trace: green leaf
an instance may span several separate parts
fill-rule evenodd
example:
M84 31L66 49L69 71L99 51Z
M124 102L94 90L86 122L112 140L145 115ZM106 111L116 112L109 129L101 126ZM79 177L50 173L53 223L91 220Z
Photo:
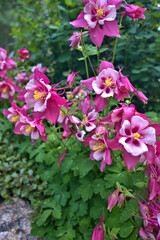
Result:
M145 187L146 184L143 182L137 182L139 183L135 183L134 185L139 188L141 188Z
M35 157L36 162L42 163L44 160L46 155L45 152L40 152L36 157L36 159Z
M54 209L52 213L52 214L55 219L60 219L61 217L62 212L61 211L61 206L58 204L57 204Z
M77 192L78 190L78 192L81 196L83 200L84 201L88 201L86 200L91 199L92 196L94 191L94 186L92 182L86 179L83 179L82 183L78 189Z
M129 222L126 222L120 225L120 233L119 231L120 237L125 238L129 236L133 230L134 228L133 224L128 221Z
M42 212L43 213L39 215L38 218L37 225L40 226L41 226L45 223L46 223L47 218L51 215L52 211L51 209L47 209L49 210L45 210Z

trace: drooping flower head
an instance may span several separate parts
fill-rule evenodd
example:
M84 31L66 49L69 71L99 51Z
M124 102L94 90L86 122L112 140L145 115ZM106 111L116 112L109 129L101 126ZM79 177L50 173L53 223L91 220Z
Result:
M74 32L73 34L69 39L71 42L71 44L69 45L71 48L72 51L77 45L78 47L81 41L81 32Z
M125 9L125 12L121 13L122 14L126 15L133 19L134 19L134 21L137 19L145 19L145 17L143 13L146 9L147 8L142 8L138 6L131 4L127 4L127 2L125 2L126 4L126 6L120 6Z
M101 216L100 223L99 221L98 225L94 228L91 240L104 240L104 231L103 226L104 216Z
M25 59L28 58L29 58L29 51L27 49L23 48L18 51L19 53L19 58L23 63Z

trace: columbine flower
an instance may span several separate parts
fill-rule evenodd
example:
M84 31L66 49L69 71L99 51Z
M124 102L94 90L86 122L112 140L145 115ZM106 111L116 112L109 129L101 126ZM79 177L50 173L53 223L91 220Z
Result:
M101 165L100 169L102 172L105 168L106 164L109 165L113 164L112 163L110 152L111 149L116 150L122 149L121 148L121 147L119 143L118 143L116 138L112 140L108 140L107 133L101 138L99 138L97 139L96 135L93 135L92 138L89 139L89 145L92 151L91 150L90 156L91 160L97 160L97 161L101 160Z
M13 106L8 109L9 110L4 110L3 113L6 117L7 115L7 117L9 121L14 123L15 124L19 123L21 116L26 116L27 114L27 110L29 109L25 104L22 108L22 109L19 108L14 101L10 104Z
M141 155L145 153L146 160L151 163L154 162L155 156L155 151L153 146L155 145L156 139L156 132L154 128L149 126L147 125L149 125L148 121L138 116L133 116L130 121L126 120L124 121L120 130L119 131L120 137L119 141L123 146L124 150L123 151L123 155L124 161L126 165L129 170L135 167L135 166L140 159Z
M122 1L123 0L109 0L111 1L97 0L94 1L90 0L86 0L88 1L84 1L85 6L83 11L81 12L76 20L72 22L69 22L75 27L81 27L85 28L88 27L90 37L94 44L98 46L101 46L103 39L104 35L120 37L119 32L118 25L115 19L116 17L116 10L120 5ZM99 26L100 24L102 27L101 29Z
M24 73L20 71L19 72L18 74L15 78L16 83L22 82L28 80L27 73L28 72Z
M110 195L108 198L108 208L107 209L111 211L114 206L115 206L118 201L119 197L118 198L119 192L119 188L118 188L111 194Z
M137 19L142 18L140 19L145 19L145 17L143 13L146 9L147 8L142 8L138 6L131 4L127 4L126 2L126 7L124 6L120 6L125 9L125 12L121 13L122 14L129 16L129 17L134 19L134 21Z
M9 69L13 69L16 65L16 63L11 59L7 57L7 51L5 49L1 48L0 49L0 78L5 78L6 70Z
M25 134L23 135L28 136L30 135L32 140L32 144L33 144L35 140L39 138L43 141L47 141L47 136L45 130L45 128L42 123L42 121L40 118L39 120L31 119L27 116L22 116L21 115L20 120L15 126L14 134Z
M81 123L82 126L85 126L86 131L90 132L94 129L96 128L96 122L99 114L96 112L95 113L95 109L92 110L92 111L87 114L83 114L83 119Z
M73 71L68 75L67 80L66 86L69 86L71 89L73 82L74 84L75 78L75 77L78 73L77 71L76 73Z
M61 97L56 93L54 88L49 85L49 79L41 72L40 72L37 67L34 72L33 79L32 79L27 83L26 87L26 91L24 91L24 97L26 104L30 107L34 109L35 115L33 115L37 118L44 117L55 124L59 116L60 110L59 111L59 106L66 106L66 99L65 99Z
M72 43L68 46L71 46L71 50L73 50L77 45L78 47L81 41L81 32L74 32L73 34L69 39L71 42Z
M37 67L39 71L42 72L50 72L48 68L46 67L42 67L42 65L40 62L37 66L33 66L31 70L33 73L34 71Z
M23 62L25 58L29 58L29 51L24 48L23 48L18 51L19 53L19 59Z
M102 70L98 76L97 75L96 80L92 82L92 86L94 90L97 94L101 95L102 98L106 98L110 97L114 95L115 87L118 76L118 72L112 69L113 68L108 68L103 70Z
M98 225L94 228L91 240L103 240L104 238L104 231L103 226L104 216L101 216L100 223L99 221Z
M4 81L0 82L0 101L4 99L8 99L9 101L13 101L15 93L15 90L16 88L10 79L6 79L6 81Z

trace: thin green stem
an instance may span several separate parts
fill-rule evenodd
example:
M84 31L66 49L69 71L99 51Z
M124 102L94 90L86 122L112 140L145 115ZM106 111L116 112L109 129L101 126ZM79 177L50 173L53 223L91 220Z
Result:
M117 38L118 40L117 36L114 44L114 48L112 60L112 64L114 64L115 57L117 44ZM119 28L119 30L122 26L122 24L123 14L120 19Z
M114 155L114 154L112 150L111 152L113 156L120 164L123 169L123 166L121 162L117 157L117 156Z
M117 43L117 38L116 36L115 45L114 43L114 48L112 60L112 64L114 64L115 55L116 51Z
M83 35L82 38L82 50L84 47L85 53L87 56L89 63L94 75L96 76L96 74L93 67L92 63L88 54L88 53L85 42L84 43Z
M85 64L85 66L87 78L89 78L89 74L88 67L87 60L84 53L84 46L82 46L82 53L84 58Z
M127 201L125 201L125 205L127 210L128 215L131 221L136 228L139 229L139 228L130 215L130 213L128 207Z
M96 46L97 52L97 63L98 75L99 73L99 64L100 52L100 48Z

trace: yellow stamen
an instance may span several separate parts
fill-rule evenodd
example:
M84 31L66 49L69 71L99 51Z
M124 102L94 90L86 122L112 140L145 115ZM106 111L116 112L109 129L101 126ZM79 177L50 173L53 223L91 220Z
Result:
M2 93L7 93L9 90L7 86L5 86L2 91L4 92Z
M104 15L105 13L104 9L105 10L106 9L99 7L101 8L96 8L97 13L97 17L100 17Z
M139 133L135 133L134 132L133 137L135 140L139 140L139 138L142 138L140 134Z
M40 101L41 99L45 99L45 94L46 93L42 92L35 90L34 93L33 98L34 96L35 100Z
M32 126L28 124L25 128L26 132L28 133L32 131L33 129L34 131L34 127L32 127Z
M100 151L98 152L104 151L105 147L105 144L101 143L96 144L93 148L94 151Z
M16 115L12 117L11 121L14 122L18 121L20 119L20 115Z
M112 78L107 78L104 83L105 85L105 86L109 87L113 85L113 83Z
M84 113L83 117L84 117L83 121L83 125L86 125L88 123L88 119L86 115Z

